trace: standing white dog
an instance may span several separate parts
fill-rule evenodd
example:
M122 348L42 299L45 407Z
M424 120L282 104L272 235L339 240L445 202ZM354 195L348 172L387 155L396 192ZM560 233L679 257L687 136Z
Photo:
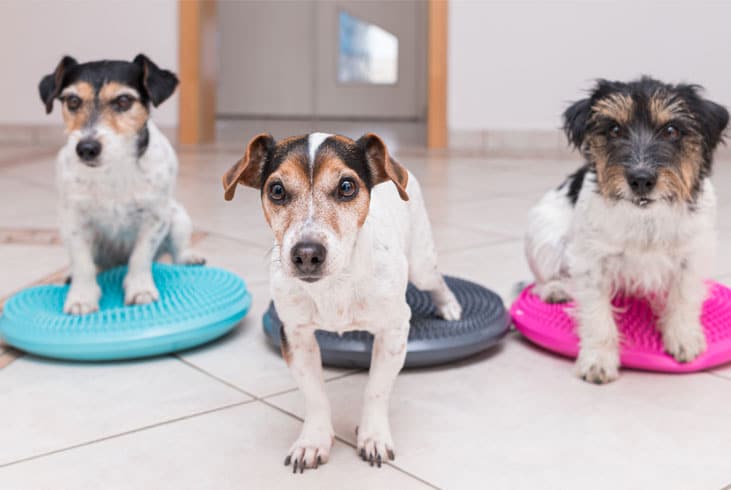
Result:
M536 291L546 302L562 302L572 298L576 301L580 351L577 362L578 374L587 381L604 384L617 378L619 363L619 339L611 302L617 292L649 296L659 317L659 325L666 351L681 362L691 361L706 349L706 341L700 321L702 304L706 295L704 280L710 273L716 245L716 199L710 178L713 154L728 123L729 115L725 108L701 97L697 86L664 84L648 77L629 83L599 81L589 98L576 102L564 114L564 126L570 142L583 153L587 163L555 190L549 192L531 212L526 242L527 257L536 280Z
M270 135L259 135L250 142L243 158L223 176L226 200L232 199L237 185L241 184L260 189L264 214L275 235L270 271L272 296L282 323L282 352L305 398L306 414L301 434L288 453L285 464L293 463L295 472L327 462L334 437L329 404L324 389L320 353L314 332L318 329L333 331L364 330L374 333L372 360L361 421L357 431L357 449L362 458L380 467L383 460L395 458L388 416L389 399L394 381L405 360L411 311L404 297L409 279L419 288L430 291L439 315L451 321L460 317L461 307L439 273L431 229L418 183L414 177L391 157L381 139L370 133L356 141L340 136L317 133L276 142Z
M173 197L178 165L175 153L167 139L149 118L151 102L156 107L171 95L179 82L173 73L160 69L144 55L138 55L133 62L117 61L102 61L79 64L71 57L64 57L53 73L44 77L38 88L47 113L51 113L55 99L61 101L68 140L57 156L57 181L60 193L60 211L61 233L71 256L71 285L64 307L66 314L86 314L97 310L101 292L96 280L97 270L125 264L129 266L124 283L126 304L146 304L160 298L151 273L153 259L164 253L170 253L175 263L200 264L203 260L190 251L191 221L185 210Z

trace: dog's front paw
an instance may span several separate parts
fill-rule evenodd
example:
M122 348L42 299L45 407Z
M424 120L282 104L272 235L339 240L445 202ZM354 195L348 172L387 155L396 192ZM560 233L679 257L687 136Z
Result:
M198 254L191 250L187 250L182 252L178 258L177 263L185 265L206 265L206 259L202 256Z
M101 291L99 287L96 283L86 285L73 283L67 295L63 309L64 313L74 315L85 315L99 310L99 299L101 295Z
M663 343L666 351L675 358L678 362L683 363L692 361L705 351L707 346L705 335L700 323L692 326L684 325L673 327L669 326L663 329Z
M379 469L382 465L383 461L395 459L394 446L388 426L387 422L379 423L373 423L363 422L360 427L356 427L357 443L357 451L362 460L367 462L372 466L376 465Z
M293 473L303 472L305 468L312 469L317 469L319 465L327 463L330 451L333 444L334 432L332 429L312 429L305 427L297 440L292 446L284 462L285 466L293 465Z
M159 293L155 285L151 275L139 275L125 278L124 284L125 294L125 304L130 305L142 305L151 303L159 299Z
M618 353L616 349L588 349L582 348L577 359L576 364L577 374L585 381L597 384L603 384L611 382L618 378L619 358Z

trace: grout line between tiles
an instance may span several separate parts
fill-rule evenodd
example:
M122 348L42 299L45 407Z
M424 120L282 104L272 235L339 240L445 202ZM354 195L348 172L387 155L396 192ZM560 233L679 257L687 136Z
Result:
M408 471L398 466L392 462L384 462L384 464L391 467L395 470L420 482L430 487L431 488L439 490L439 487ZM260 402L281 413L289 416L301 422L305 422L302 418L291 412L272 403L265 399L261 399ZM337 441L354 449L357 449L355 444L353 444L347 440L336 434L334 437Z
M271 243L266 245L245 239L239 237L226 234L219 231L208 230L204 230L208 235L210 237L215 237L228 240L234 241L239 243L245 245L253 247L271 247Z
M259 397L205 370L183 358L178 354L172 355L193 369L245 395L252 397L252 401L257 401L283 414L302 422L304 422L301 417L272 403L269 399L281 395L293 392L299 390L296 387ZM440 489L437 486L413 474L390 462L385 463L405 475L410 477L434 489ZM326 380L325 382L335 381L365 371L361 369L357 369ZM335 434L335 439L344 444L356 450L355 445Z
M185 420L191 419L244 405L255 402L255 398L222 406L171 419L166 420L100 438L84 442L23 458L5 463L0 464L0 469L64 452L92 445L98 443L141 432L146 430L171 424Z

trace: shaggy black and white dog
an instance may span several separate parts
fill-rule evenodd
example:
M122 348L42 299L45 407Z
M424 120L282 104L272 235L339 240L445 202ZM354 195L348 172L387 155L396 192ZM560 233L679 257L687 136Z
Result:
M666 351L680 362L692 361L707 348L699 317L706 292L704 280L710 274L716 243L716 198L710 178L714 150L721 141L730 116L725 108L702 97L698 85L670 85L647 77L630 83L599 80L588 98L573 103L564 113L564 127L570 143L581 151L587 163L556 189L548 192L531 212L525 250L537 283L536 292L548 303L575 299L580 347L576 370L583 379L597 383L612 382L619 374L619 337L610 300L619 292L648 297L655 308Z

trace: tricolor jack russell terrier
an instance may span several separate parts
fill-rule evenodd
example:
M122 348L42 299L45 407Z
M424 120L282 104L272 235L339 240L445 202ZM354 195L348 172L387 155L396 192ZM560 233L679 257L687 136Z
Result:
M177 76L166 70L162 70L141 53L132 61L99 61L80 64L70 57L64 57L54 71L40 80L39 91L47 113L51 113L55 99L60 99L68 140L57 156L57 182L60 192L60 222L61 234L71 256L71 285L64 307L66 314L86 314L97 310L101 293L96 281L96 271L124 264L129 266L124 282L126 304L145 304L157 300L159 295L153 280L151 269L153 260L164 253L171 253L174 263L197 264L203 261L189 249L192 229L191 221L185 210L173 197L178 165L176 155L169 142L150 119L150 104L157 106L171 96L178 83Z
M670 85L646 77L630 83L599 80L588 98L573 103L564 113L564 128L570 143L581 151L587 163L555 190L550 191L531 212L526 242L527 257L536 280L536 291L547 303L575 299L580 350L576 365L579 376L593 383L606 383L618 378L619 338L611 301L617 292L648 297L656 312L665 350L680 362L690 362L706 349L706 341L700 321L701 309L707 291L703 280L710 275L716 244L716 198L710 179L714 149L722 140L730 115L724 107L703 98L697 85Z
M271 292L282 323L282 353L305 398L306 412L302 433L291 448L285 460L286 465L293 464L294 472L315 467L327 461L334 437L330 408L324 389L320 353L314 333L318 329L339 332L364 329L375 336L370 370L361 422L357 429L357 451L363 459L379 466L386 458L394 459L394 450L388 416L390 391L405 359L411 311L405 300L407 281L429 291L440 316L451 321L460 317L461 307L438 271L435 247L419 184L413 176L390 156L385 145L377 135L368 134L355 141L341 136L316 133L277 141L265 133L252 139L243 157L223 177L226 200L232 200L238 183L260 190L264 215L276 237L270 265Z

